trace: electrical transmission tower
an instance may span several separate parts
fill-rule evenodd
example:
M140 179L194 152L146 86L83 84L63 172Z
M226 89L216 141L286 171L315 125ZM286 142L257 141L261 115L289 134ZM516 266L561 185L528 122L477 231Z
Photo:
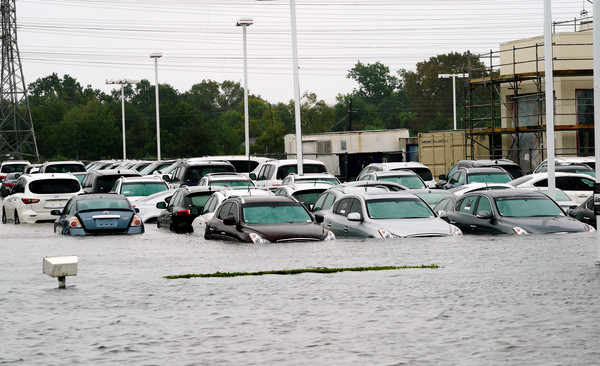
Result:
M16 4L14 0L0 0L2 63L0 83L0 160L4 160L8 157L20 159L31 159L39 162L39 156L27 94L17 42Z

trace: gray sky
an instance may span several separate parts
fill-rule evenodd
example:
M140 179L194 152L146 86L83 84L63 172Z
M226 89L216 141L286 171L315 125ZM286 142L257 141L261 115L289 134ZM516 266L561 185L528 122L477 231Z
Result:
M83 84L109 92L114 86L105 84L105 79L148 79L154 85L154 62L148 56L153 52L162 52L164 57L159 60L159 82L170 84L182 93L205 78L217 81L231 80L243 83L242 28L234 26L239 18L253 18L254 24L247 29L248 65L248 81L250 93L259 95L271 102L286 102L294 98L292 73L290 11L289 0L258 1L250 0L18 0L17 5L18 40L26 84L55 72L59 75L69 74ZM441 53L470 51L474 53L484 53L498 49L499 43L543 34L543 0L511 0L296 0L301 92L313 92L328 103L334 104L337 93L350 93L357 85L345 76L358 60L364 63L382 62L394 72L401 68L414 69L416 63ZM553 21L571 20L579 16L583 7L592 15L592 5L585 0L552 0Z

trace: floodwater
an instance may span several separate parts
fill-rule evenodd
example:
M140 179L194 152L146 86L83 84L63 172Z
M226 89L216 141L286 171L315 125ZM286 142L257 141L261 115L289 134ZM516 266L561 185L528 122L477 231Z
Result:
M1 274L0 289L0 364L48 365L53 364L208 365L403 365L566 365L584 365L600 363L600 268L596 266L597 244L595 233L520 237L498 236L476 236L382 240L339 240L331 242L255 245L205 241L201 234L177 235L148 224L146 234L135 236L65 237L53 234L51 224L0 225ZM319 267L393 266L436 264L442 268L323 274L272 275L223 278L164 279L169 274L257 271ZM67 289L58 289L58 281L41 273L43 256L78 255L78 276L67 278Z

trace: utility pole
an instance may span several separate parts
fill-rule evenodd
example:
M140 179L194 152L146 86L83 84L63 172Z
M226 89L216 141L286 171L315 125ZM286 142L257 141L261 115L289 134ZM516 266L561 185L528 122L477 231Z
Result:
M17 41L16 7L15 0L0 0L0 6L1 20L2 64L0 80L0 155L20 159L31 159L39 162L39 157L30 108L27 97L27 91L24 79Z
M350 98L349 103L349 108L348 112L349 116L349 131L352 131L352 98Z

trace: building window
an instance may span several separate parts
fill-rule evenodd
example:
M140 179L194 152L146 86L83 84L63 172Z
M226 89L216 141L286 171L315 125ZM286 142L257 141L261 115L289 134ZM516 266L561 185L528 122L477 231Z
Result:
M593 89L576 89L576 95L577 125L594 125L594 100ZM577 148L579 156L589 156L594 155L594 148L595 144L594 131L593 129L588 129L586 130L579 130L577 136Z
M331 142L329 141L317 141L317 154L330 154L331 152Z
M345 140L344 140L342 141L341 142L341 151L346 151L347 149L347 145Z

